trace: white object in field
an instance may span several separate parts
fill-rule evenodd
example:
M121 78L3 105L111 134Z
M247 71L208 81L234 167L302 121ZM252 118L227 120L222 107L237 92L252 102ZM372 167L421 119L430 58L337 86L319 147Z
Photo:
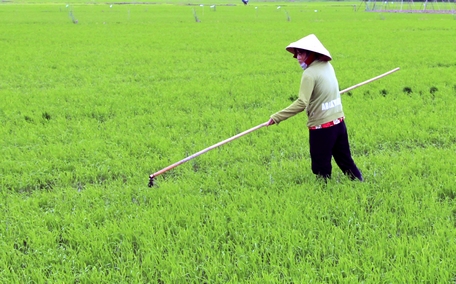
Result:
M112 8L112 4L111 3L110 8Z
M278 6L277 9L280 9L281 7L282 6Z
M314 12L318 12L318 10L314 10Z
M201 4L200 3L200 7L203 7L205 5Z

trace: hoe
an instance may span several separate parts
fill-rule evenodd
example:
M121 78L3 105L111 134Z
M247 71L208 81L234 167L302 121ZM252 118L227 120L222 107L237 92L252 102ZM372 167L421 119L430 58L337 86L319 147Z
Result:
M245 131L238 134L220 142L204 149L181 160L173 164L154 173L149 176L149 182L148 186L151 187L154 185L154 178L180 165L201 155L209 151L222 145L232 141L257 130L263 127L267 126L267 122L263 123ZM386 76L399 70L399 67L380 75L340 91L340 94L343 94L349 91L379 79Z

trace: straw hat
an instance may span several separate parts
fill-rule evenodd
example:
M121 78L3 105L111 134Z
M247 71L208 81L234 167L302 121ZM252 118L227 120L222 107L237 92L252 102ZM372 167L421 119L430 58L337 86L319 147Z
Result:
M329 52L322 44L314 34L311 34L299 40L288 45L286 48L287 51L294 54L295 59L296 58L296 54L295 49L302 49L314 52L324 56L320 60L328 61L332 60L332 58Z

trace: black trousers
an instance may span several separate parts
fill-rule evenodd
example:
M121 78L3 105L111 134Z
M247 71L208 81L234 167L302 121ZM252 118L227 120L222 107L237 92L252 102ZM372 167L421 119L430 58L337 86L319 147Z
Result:
M332 168L331 161L332 157L334 157L335 162L345 175L346 175L352 180L358 180L363 181L362 175L352 158L349 143L345 121L343 121L338 124L331 127L313 130L309 130L310 153L312 166L312 172L325 180L331 177Z

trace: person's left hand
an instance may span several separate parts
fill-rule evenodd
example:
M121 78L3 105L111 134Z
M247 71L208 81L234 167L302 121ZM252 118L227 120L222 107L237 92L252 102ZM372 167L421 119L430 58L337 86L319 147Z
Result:
M275 122L271 117L267 123L267 127L268 126L275 124Z

